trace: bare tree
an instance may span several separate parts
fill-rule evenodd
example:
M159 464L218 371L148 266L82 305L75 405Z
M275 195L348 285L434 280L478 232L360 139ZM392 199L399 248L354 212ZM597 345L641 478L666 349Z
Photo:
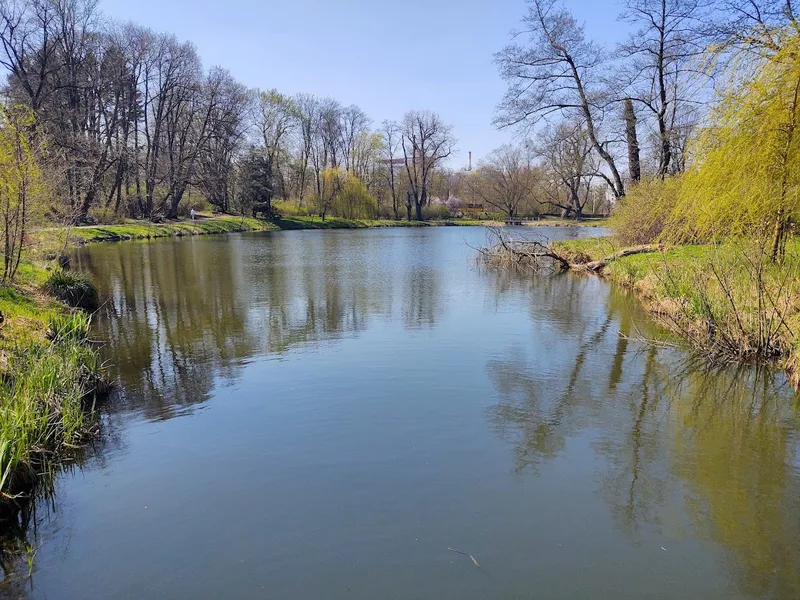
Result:
M27 103L35 115L34 129L44 131L65 159L67 193L71 207L80 207L80 217L85 218L89 206L97 197L100 180L112 163L112 143L118 122L121 87L119 49L114 46L109 38L98 31L96 0L42 0L34 2L0 2L0 61L10 73L9 94L15 101Z
M551 205L562 209L567 217L574 213L577 220L582 218L583 209L590 196L591 179L599 173L598 165L592 160L593 145L586 130L581 122L564 122L545 131L541 136L537 151L544 161L544 165L551 177L548 185L544 185L542 189Z
M306 185L306 181L309 164L312 156L320 109L320 100L313 95L305 94L299 94L293 99L296 107L299 133L299 158L297 166L298 174L298 190L297 194L299 201L303 202Z
M339 169L340 163L340 119L341 107L339 103L331 98L319 99L315 98L305 106L309 110L310 160L314 173L317 197L321 197L325 183L322 177L323 171L327 168Z
M526 149L509 145L504 145L492 152L486 161L479 164L477 171L467 178L469 189L487 204L502 212L510 219L517 217L521 211L532 204L539 173L531 158L531 153Z
M388 186L391 194L393 215L395 220L399 220L399 203L395 168L399 160L400 141L402 137L402 133L400 127L395 121L385 120L382 124L381 132L383 137L383 161L386 167L385 174Z
M355 141L352 149L351 166L351 171L365 186L367 190L371 189L376 179L378 168L378 163L382 150L383 142L381 133L367 130L360 132Z
M351 105L340 109L339 114L340 121L338 130L341 153L345 163L345 170L348 172L355 172L355 167L357 160L358 147L364 136L369 130L371 120L361 108L355 105Z
M157 214L176 218L178 205L193 177L196 164L207 138L211 116L220 97L224 72L220 69L211 71L205 86L202 77L202 67L194 46L182 43L174 56L173 85L164 91L165 101L163 136L160 142L164 145L165 159L162 173L167 192L161 203Z
M210 111L206 138L200 149L197 172L196 183L212 204L227 212L230 208L231 190L234 173L234 160L243 150L248 124L247 117L251 112L254 101L253 95L241 84L236 81L227 71L216 69L209 75L206 85L206 100L209 104Z
M28 104L37 115L46 97L53 92L52 77L63 66L59 54L59 42L57 28L58 19L57 10L48 2L31 2L24 0L4 0L0 5L0 43L2 47L0 62L12 77L12 88L15 83L27 97Z
M766 53L775 53L782 45L782 39L788 31L796 34L800 29L796 0L712 0L713 10L707 13L704 31L710 36L718 54L734 49L744 50L762 56Z
M516 38L527 37L527 44L515 43L508 46L494 57L503 77L510 84L494 123L502 127L515 126L532 126L551 115L560 115L573 119L580 116L589 140L610 173L609 181L615 196L622 197L625 193L624 184L610 149L611 140L602 139L599 129L608 100L603 97L599 79L606 57L602 49L585 38L583 28L570 13L554 0L529 0L529 10L523 19L524 29L515 34Z
M256 126L262 140L266 159L269 164L269 171L274 179L279 180L283 183L282 172L278 163L280 158L283 154L290 136L301 120L298 107L293 99L282 94L273 88L267 92L260 92L258 96L258 109L256 115ZM281 185L282 190L286 187ZM275 188L270 188L272 192Z
M444 124L438 115L429 111L410 111L404 116L402 128L403 133L401 142L406 170L409 180L411 193L413 198L417 220L422 221L422 207L428 203L428 188L432 171L438 164L451 155L455 144L455 139L452 133L452 127Z
M703 0L625 0L625 11L621 17L635 27L627 42L620 46L621 55L625 58L623 75L626 79L623 86L628 96L646 110L655 121L658 136L657 161L657 174L663 178L671 171L673 157L673 128L683 104L690 102L690 97L697 96L692 88L701 74L697 59L705 52L707 38L703 35L700 25L705 15L707 2Z

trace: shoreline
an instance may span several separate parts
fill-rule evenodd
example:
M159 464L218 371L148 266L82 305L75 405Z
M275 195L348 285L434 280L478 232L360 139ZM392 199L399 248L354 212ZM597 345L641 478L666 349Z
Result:
M90 340L90 316L88 312L66 305L59 297L78 305L96 302L96 292L87 279L62 272L57 267L50 270L33 263L23 264L16 284L0 288L0 313L3 317L0 334L0 418L0 535L25 525L26 506L44 489L55 465L71 458L98 434L95 406L107 389L98 352Z
M786 281L800 279L796 264L787 266L761 265L764 274L771 268L779 274L772 283L765 274L762 290L753 290L748 272L730 274L731 266L744 259L746 250L735 245L687 245L651 250L610 260L596 270L581 270L598 276L619 287L633 291L637 299L652 318L685 342L711 365L737 364L744 365L761 365L785 371L790 385L800 394L800 308L797 296L784 288ZM601 260L616 251L610 238L599 237L555 242L552 248L571 263L579 267ZM765 327L772 332L766 349L758 346ZM764 297L770 298L780 309L764 308ZM800 253L800 236L795 241L796 250Z
M347 229L468 226L505 227L504 222L495 220L457 219L418 221L376 219L372 220L362 220L328 217L323 221L318 217L307 216L287 217L274 221L228 215L202 217L196 220L182 220L160 223L133 221L119 224L82 226L67 228L50 228L41 230L36 234L40 247L56 246L55 240L66 233L68 246L80 246L101 242L114 242L229 233L272 231ZM557 218L545 218L538 221L525 222L523 227L603 227L606 221L597 219L579 222Z

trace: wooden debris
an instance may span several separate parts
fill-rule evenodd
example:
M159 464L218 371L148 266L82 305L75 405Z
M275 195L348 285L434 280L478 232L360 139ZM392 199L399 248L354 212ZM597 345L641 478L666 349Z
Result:
M473 555L470 554L453 548L448 547L447 549L452 552L454 552L469 557L475 565L476 567L480 567L480 565Z

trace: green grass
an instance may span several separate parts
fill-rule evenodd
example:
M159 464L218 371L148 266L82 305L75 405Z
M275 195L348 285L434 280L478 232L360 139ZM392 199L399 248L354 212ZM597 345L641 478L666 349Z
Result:
M267 221L246 217L222 216L193 221L189 220L157 224L142 222L130 222L118 225L78 227L70 230L70 236L80 243L89 243L107 241L117 241L137 239L151 239L165 237L214 234L247 231L261 231L278 229L275 225Z
M536 221L526 222L526 226L544 226L567 227L608 227L608 218L594 218L584 219L580 221L547 215Z
M279 229L286 230L309 229L349 229L395 227L419 227L442 226L472 226L487 225L486 221L463 219L416 221L381 219L347 219L336 217L326 217L324 221L319 216L295 216L278 219L275 223Z
M97 291L89 277L84 274L58 268L53 270L44 284L43 289L56 298L69 306L92 311L98 309L99 303Z
M346 219L338 217L328 217L323 221L319 216L288 216L273 222L261 219L228 215L199 219L195 221L183 220L156 224L132 220L119 224L74 227L69 230L69 242L76 244L136 240L249 231L263 231L317 229L356 229L374 227L486 226L503 224L502 220L470 219L434 219L420 222L416 221L381 219ZM551 217L545 217L540 221L528 223L533 226L568 226L597 227L606 225L606 219L593 219L579 222ZM50 249L63 246L63 228L48 228L39 231L37 235L40 248Z
M32 263L25 263L14 287L0 287L0 310L3 316L3 324L0 328L0 522L15 518L15 508L31 497L51 461L57 460L85 440L94 424L93 416L86 404L99 380L99 354L89 343L90 316L83 312L72 311L43 291L42 284L51 275L48 271Z
M194 221L184 220L157 224L138 221L131 221L121 224L76 227L69 230L69 242L80 244L133 240L252 231L265 231L315 229L356 229L374 227L477 226L491 224L487 221L470 219L434 220L421 222L401 220L397 221L384 219L360 220L335 217L328 217L323 221L319 216L288 216L273 222L249 217L219 216ZM62 245L64 229L49 228L39 231L38 236L39 246L43 248L53 248Z

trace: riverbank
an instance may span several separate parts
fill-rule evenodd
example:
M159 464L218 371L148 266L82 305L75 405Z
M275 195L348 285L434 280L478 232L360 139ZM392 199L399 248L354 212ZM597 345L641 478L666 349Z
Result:
M354 229L384 227L478 226L503 226L501 221L469 219L456 219L417 221L376 219L372 220L358 220L329 217L324 220L314 216L301 216L287 217L274 221L246 217L220 216L202 217L194 221L183 220L160 223L153 223L133 220L120 224L85 226L68 228L49 228L38 232L39 245L48 248L63 245L66 234L68 245L83 245L91 243L150 239L238 232L323 229ZM524 226L541 227L603 227L606 219L592 219L579 222L552 217L546 217L538 221L526 222Z
M786 255L782 264L772 263L764 247L751 242L679 246L622 257L605 263L597 273L617 284L634 290L648 311L671 331L689 342L695 350L713 362L771 364L785 368L794 387L800 390L800 236L787 243ZM571 264L584 265L613 255L618 250L612 238L592 238L557 242L551 247Z
M0 448L0 531L13 525L19 512L46 480L53 464L68 457L97 432L93 409L97 393L103 387L99 355L89 342L90 317L87 313L71 309L56 299L57 294L66 297L84 284L79 277L61 276L31 263L21 265L15 285L0 288Z
M309 216L289 217L274 221L245 217L227 216L202 217L196 220L182 220L159 223L132 220L121 224L84 226L68 228L51 228L40 231L38 235L40 245L51 248L63 243L63 236L67 235L67 245L84 245L89 243L155 239L160 238L242 232L319 229L356 229L372 227L412 227L499 224L495 222L471 220L433 221L417 222L385 220L354 220L331 217L324 219Z

